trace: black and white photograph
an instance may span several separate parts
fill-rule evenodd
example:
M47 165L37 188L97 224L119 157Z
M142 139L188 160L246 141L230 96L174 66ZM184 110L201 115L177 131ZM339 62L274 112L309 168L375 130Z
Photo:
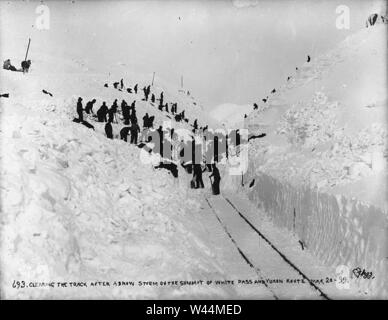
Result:
M170 0L166 1L96 0L37 1L0 0L0 211L0 300L153 300L143 311L144 316L178 318L184 314L239 315L245 310L243 305L225 303L229 300L388 300L388 227L387 38L387 0ZM192 300L190 308L158 306L158 301ZM194 302L218 300L209 307Z

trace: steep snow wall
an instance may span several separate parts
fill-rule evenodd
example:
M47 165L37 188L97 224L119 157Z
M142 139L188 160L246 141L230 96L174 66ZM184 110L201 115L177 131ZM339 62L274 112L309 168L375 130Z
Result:
M388 297L388 272L386 264L387 246L386 238L388 229L386 214L381 209L365 204L353 199L322 193L307 187L296 187L277 180L265 174L254 175L255 183L248 191L249 198L264 210L273 220L276 225L287 228L295 233L309 250L318 257L324 264L335 267L346 265L350 271L359 267L369 272L372 271L375 278L371 280L359 279L353 283L363 292L376 297Z
M250 132L267 133L266 138L249 142L249 170L244 176L245 185L244 190L253 202L260 206L277 225L293 231L311 252L321 259L323 263L334 268L343 265L352 270L359 267L373 273L374 279L363 279L368 273L350 282L368 297L388 297L387 250L388 232L386 186L385 179L387 172L387 148L386 39L387 27L382 25L359 31L322 56L314 57L310 63L306 63L282 86L271 97L247 118L246 125ZM235 177L233 184L241 186L241 177ZM254 184L249 187L254 178Z

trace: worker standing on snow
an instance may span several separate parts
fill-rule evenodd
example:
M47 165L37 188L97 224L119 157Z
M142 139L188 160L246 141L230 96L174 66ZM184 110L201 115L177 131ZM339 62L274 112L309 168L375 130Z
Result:
M148 128L149 122L149 116L147 112L144 117L143 115L143 128Z
M195 184L194 187L195 189L200 188L204 188L204 185L202 177L202 168L201 164L199 164L195 163L193 166L193 179Z
M105 126L105 132L107 136L108 139L113 139L113 133L112 126L110 121L108 121L108 122Z
M209 177L211 182L212 192L213 195L217 195L220 194L220 183L221 179L219 171L214 162L212 165L212 173ZM211 179L213 176L213 180Z
M117 99L115 99L111 107L108 112L109 112L109 115L108 122L113 122L114 120L114 118L118 108L117 101Z
M108 112L108 107L106 105L105 100L102 105L97 112L98 123L99 122L107 122L107 118L106 116Z
M77 112L79 121L82 122L83 120L83 113L82 98L80 97L78 98L77 107Z
M137 144L138 142L138 135L140 131L140 127L139 126L136 120L136 122L132 122L132 124L130 128L131 139L130 142L132 144Z

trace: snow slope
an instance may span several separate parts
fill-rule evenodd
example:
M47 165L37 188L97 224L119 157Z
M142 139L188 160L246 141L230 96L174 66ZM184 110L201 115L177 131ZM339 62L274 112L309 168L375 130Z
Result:
M222 124L227 128L243 128L244 124L244 114L248 115L252 109L252 105L237 105L229 103L225 103L217 106L210 112L210 116Z
M267 133L267 138L252 146L252 156L260 159L261 163L260 169L272 175L298 185L306 184L325 192L350 191L346 194L387 209L386 188L387 138L387 123L386 66L386 25L379 25L362 31L348 38L335 49L304 64L292 78L272 95L266 105L262 104L262 111L252 112L248 119L250 130L259 128ZM367 184L371 177L379 179L380 185Z
M140 298L225 296L224 289L180 286L175 289L152 286L131 290L126 287L105 288L100 287L84 290L77 288L48 290L47 286L34 290L16 290L11 287L14 280L30 282L67 281L148 281L223 278L223 270L203 240L207 233L198 217L200 210L200 202L188 199L187 177L176 180L166 170L155 170L150 163L142 163L139 149L120 140L109 140L105 137L104 124L96 123L90 116L87 120L95 126L96 132L72 121L78 96L82 96L85 102L97 98L94 111L105 101L109 107L115 99L125 99L129 104L135 99L139 121L145 112L155 115L155 126L169 120L166 113L141 100L143 94L130 94L113 89L111 83L123 77L126 85L148 85L147 76L129 73L118 65L99 72L77 58L46 56L43 51L33 57L33 64L29 74L0 70L1 93L10 93L10 99L1 98L1 257L1 280L2 296L9 298L62 298L79 297ZM178 102L178 112L185 108L188 118L198 117L201 124L201 107L193 98L172 88L164 89L161 79L152 91L165 90L165 101ZM113 132L117 136L122 125L114 125ZM53 97L43 94L42 88L52 93ZM177 127L190 128L187 124L177 124ZM109 83L109 88L103 88L105 82Z
M267 133L266 138L252 141L249 146L249 169L244 178L246 185L244 189L251 199L267 212L277 225L293 230L312 252L328 265L336 267L342 265L352 268L361 267L373 272L378 280L359 284L368 295L377 297L386 296L388 292L386 250L388 243L387 232L388 228L387 213L388 209L387 188L387 79L386 68L387 46L387 25L377 25L372 28L362 30L349 37L330 51L318 57L313 57L310 63L306 63L284 84L263 104L249 115L246 124L250 131Z

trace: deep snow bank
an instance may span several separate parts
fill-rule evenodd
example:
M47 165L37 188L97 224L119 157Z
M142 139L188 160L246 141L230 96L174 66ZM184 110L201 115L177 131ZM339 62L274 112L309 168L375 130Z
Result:
M368 297L379 297L388 295L388 270L386 266L387 234L386 214L380 209L370 205L362 203L354 199L322 193L307 187L296 187L277 180L265 174L255 175L255 184L247 191L251 201L255 202L270 216L277 225L284 227L294 232L303 243L306 248L328 266L338 267L342 265L349 267L349 277L352 270L359 267L373 272L374 279L353 278L350 285L358 287L360 291Z
M388 200L386 196L387 166L387 125L386 26L382 25L355 33L331 51L302 66L292 78L255 111L250 114L245 124L251 132L266 132L268 137L249 143L249 169L245 177L245 190L253 201L264 207L277 224L295 231L308 248L330 266L346 265L351 269L359 267L371 270L376 277L373 281L357 281L361 291L373 296L387 296L387 216ZM255 179L252 189L247 185Z
M45 282L54 281L128 281L173 279L190 280L223 274L222 270L212 258L212 254L201 239L205 237L196 217L200 205L194 201L187 200L187 189L164 171L154 171L151 165L140 164L138 149L118 140L109 140L102 134L103 126L95 132L75 123L66 117L66 108L74 109L72 104L62 108L48 104L32 108L11 102L1 104L1 189L2 212L1 217L1 285L4 297L9 298L87 297L178 297L186 294L195 295L223 294L219 289L202 292L200 287L182 287L175 290L154 287L131 290L122 288L71 289L67 290L53 289L15 290L11 287L13 280Z
M98 297L117 298L156 298L225 296L225 290L218 288L202 288L198 286L158 287L107 287L59 289L41 288L18 290L11 288L14 280L29 282L92 281L135 281L190 280L213 278L223 278L223 271L203 239L208 239L202 226L199 202L187 196L187 177L177 180L164 170L154 170L151 164L145 164L140 161L139 149L122 141L105 139L104 124L94 122L92 118L86 118L95 126L96 132L73 122L77 97L82 96L85 102L93 98L97 99L94 111L105 101L109 107L114 99L124 99L130 103L135 99L139 121L146 112L155 116L155 126L170 120L167 114L141 99L143 94L130 94L113 89L112 82L124 77L124 83L129 86L148 84L148 76L131 73L121 66L104 70L93 70L84 62L70 57L52 58L42 53L36 54L29 74L0 70L1 93L8 92L11 98L0 100L1 133L1 280L2 296L6 298L94 298ZM152 91L159 93L164 89L166 102L178 102L178 112L184 109L191 120L201 116L201 107L192 96L162 86L161 79ZM113 132L117 136L122 125L113 124ZM43 89L53 93L53 98L43 94ZM190 128L186 123L179 123L177 127ZM105 82L109 82L109 88L103 88Z

